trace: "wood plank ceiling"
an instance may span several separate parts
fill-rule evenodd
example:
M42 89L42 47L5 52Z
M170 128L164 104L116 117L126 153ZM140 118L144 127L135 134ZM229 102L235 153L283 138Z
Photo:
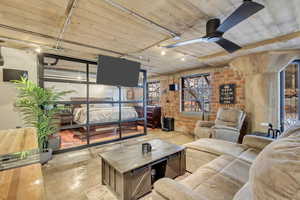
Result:
M33 49L39 46L46 52L50 52L78 57L95 59L96 55L100 54L116 56L122 56L127 58L141 61L144 67L153 73L162 74L198 67L222 65L234 57L260 51L284 49L298 49L300 44L300 34L296 34L282 42L275 39L265 45L254 46L230 55L220 53L225 51L215 44L199 43L167 50L157 46L174 43L178 41L191 39L205 35L205 26L208 19L217 17L223 20L236 8L241 4L243 0L150 0L38 0L0 0L0 39L7 41L0 45L21 48L29 48ZM267 7L254 16L243 22L225 34L225 37L242 46L246 46L255 43L300 31L300 0L255 0ZM181 35L181 40L174 40L173 35ZM166 55L162 56L161 51L165 51Z

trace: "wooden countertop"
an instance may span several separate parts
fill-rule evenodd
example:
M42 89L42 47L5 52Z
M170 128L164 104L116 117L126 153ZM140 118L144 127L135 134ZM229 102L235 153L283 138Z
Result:
M38 149L38 146L35 129L31 128L24 128L26 129L21 129L1 130L0 133L0 155L14 153L28 150L37 149Z
M13 169L0 172L0 200L44 200L44 186L42 173L40 164L35 164L27 166Z
M21 167L2 171L0 171L0 200L44 200L45 198L43 178L40 164L32 164L30 165ZM38 145L37 140L36 133L35 129L31 128L22 129L0 130L0 155L8 154L13 153L30 150L38 149Z

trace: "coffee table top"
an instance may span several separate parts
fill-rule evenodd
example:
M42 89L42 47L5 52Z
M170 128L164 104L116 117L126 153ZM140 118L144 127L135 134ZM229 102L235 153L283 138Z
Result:
M141 143L135 144L128 146L122 146L114 150L102 153L99 153L99 156L107 162L118 171L121 173L124 173L154 162L163 158L181 151L185 149L185 147L174 144L169 143L165 141L158 139L152 139L154 140L145 141ZM142 143L150 143L152 147L152 151L143 155L142 150Z

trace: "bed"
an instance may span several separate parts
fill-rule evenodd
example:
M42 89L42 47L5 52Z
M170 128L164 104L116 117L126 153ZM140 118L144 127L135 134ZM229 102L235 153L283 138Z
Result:
M112 98L90 98L89 101L90 105L89 114L90 134L90 136L96 135L109 132L114 132L116 135L119 129L118 123L107 125L96 125L100 123L104 123L115 122L119 120L119 108L118 104L106 103L108 104L94 104L95 102L100 101L112 101ZM121 121L132 121L130 122L122 123L122 131L132 131L130 130L138 131L138 124L136 119L138 118L138 114L135 108L130 106L126 106L121 108ZM81 105L82 104L76 104L73 108L73 121L77 124L87 124L87 108L85 104ZM76 135L82 138L86 138L87 134L86 127L80 129L80 132ZM70 99L75 102L78 101L82 102L86 100L86 98L81 98L75 97Z
M102 123L118 121L119 119L119 107L113 106L111 107L90 107L89 112L89 124ZM86 107L82 107L78 108L75 108L73 112L74 118L74 122L78 124L86 124L87 122L87 111ZM121 110L121 119L122 121L127 120L134 120L138 118L138 115L134 107L122 107Z

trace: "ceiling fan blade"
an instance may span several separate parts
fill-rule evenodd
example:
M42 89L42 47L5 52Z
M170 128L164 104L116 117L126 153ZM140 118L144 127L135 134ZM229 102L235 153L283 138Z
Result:
M254 2L250 0L244 0L244 3L237 9L218 27L217 31L220 32L224 33L236 25L253 15L264 8L264 5Z
M168 48L172 48L186 45L191 44L202 42L206 42L207 40L207 38L203 37L204 38L199 38L191 40L180 42L173 44L165 46L163 47Z
M243 47L241 47L238 45L224 38L219 38L221 39L215 42L223 48L230 53L232 53L242 48Z

